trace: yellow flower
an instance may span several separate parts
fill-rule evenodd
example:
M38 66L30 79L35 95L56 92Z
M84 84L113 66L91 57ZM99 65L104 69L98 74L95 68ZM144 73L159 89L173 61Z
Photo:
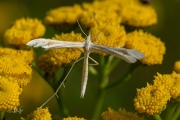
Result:
M77 4L73 5L75 6L70 6L60 7L49 11L49 13L48 11L46 16L45 19L45 23L49 25L55 25L64 24L69 23L67 24L72 24L76 23L76 22L79 18L80 14L81 16L82 11L81 6Z
M176 61L174 64L174 71L178 73L180 73L180 61Z
M136 110L140 113L144 113L150 115L158 114L165 109L167 103L171 96L170 95L168 91L164 89L166 88L165 87L164 85L160 86L154 86L147 84L147 86L145 88L137 89L137 95L135 99L134 100L134 105Z
M17 108L20 104L19 103L19 95L20 95L22 91L22 87L21 89L15 80L14 80L15 78L8 77L8 78L1 76L0 77L0 111L11 111L19 109Z
M21 58L21 60L26 62L28 64L32 63L32 62L34 59L34 53L32 49L30 50L17 50L10 48L4 48L0 47L0 54L1 58L3 56L11 56L12 58L16 58L17 59Z
M0 56L0 75L3 76L8 77L6 78L11 77L12 77L16 80L20 87L22 87L26 85L28 84L26 83L29 83L31 79L32 69L23 59L22 57L22 59L18 58L15 59L14 57L9 55L10 56Z
M92 3L83 3L83 11L81 16L80 17L80 22L86 26L87 27L92 27L101 25L104 26L111 20L110 25L119 25L121 21L121 18L117 15L116 11L118 8L119 7L115 4L112 4L112 2L106 1L95 1Z
M82 52L80 50L76 49L62 48L64 49L50 49L47 54L44 55L39 57L38 61L38 65L40 68L41 69L45 71L46 72L52 73L56 71L58 67L63 66L61 65L69 64L70 62L75 60L79 58ZM53 39L59 40L70 41L84 41L84 40L81 36L81 34L76 34L73 32L64 34L58 35L56 35Z
M145 54L146 57L143 59L141 59L141 62L144 64L150 65L157 64L162 64L163 56L165 53L165 49L166 49L164 44L160 39L155 37L156 36L150 35L152 34L145 33L141 30L137 31L135 31L128 34L127 33L127 38L125 46L127 47L125 48L130 48L138 50Z
M138 27L146 27L157 23L157 15L154 9L151 5L152 4L147 4L145 5L140 2L140 0L120 0L118 1L116 0L116 4L118 4L120 9L118 10L117 11L118 15L122 18L122 23L129 24L127 25Z
M38 109L34 111L29 115L28 116L27 118L21 118L21 120L52 120L51 115L49 112L48 108L42 108Z
M137 114L130 112L128 112L124 109L119 109L119 111L114 111L113 109L109 108L108 107L108 111L102 113L101 116L102 120L144 120L144 118L137 116Z
M124 46L126 39L126 33L123 26L118 25L114 26L116 25L109 25L107 26L103 29L104 26L99 26L93 27L90 29L90 33L92 36L92 42L94 42L94 43L106 46L113 47L120 47ZM104 55L106 54L104 53L103 53L99 52ZM100 32L100 33L98 36L97 34ZM97 35L95 36L93 38L93 35Z
M63 120L86 120L83 118L77 118L76 116L74 117L63 118Z
M35 18L36 19L26 18L28 19L21 18L23 19L20 19L14 22L14 23L11 28L6 31L4 35L4 40L6 44L14 45L14 46L18 47L22 47L26 46L26 43L32 39L37 38L43 36L45 32L45 28L43 24L39 20Z

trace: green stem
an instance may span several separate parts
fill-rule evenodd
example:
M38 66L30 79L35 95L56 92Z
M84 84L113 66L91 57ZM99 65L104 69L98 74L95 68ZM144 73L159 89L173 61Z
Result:
M172 120L173 114L176 109L178 105L178 104L170 102L169 102L166 109L166 114L164 120Z
M92 117L93 120L99 120L99 116L101 112L104 100L104 99L106 92L104 89L108 84L110 71L109 71L108 67L111 65L109 65L112 61L112 59L111 61L109 57L108 61L106 65L105 60L106 57L101 57L101 62L100 64L102 73L101 71L101 80L99 85L98 96L97 100L96 101L95 106Z
M139 65L140 64L135 63L133 64L131 64L130 68L128 70L122 77L117 80L115 80L117 81L105 87L107 88L104 89L109 89L120 84L121 83L129 80L130 79L133 72Z
M161 115L153 115L154 119L157 120L162 120L160 116Z
M60 91L58 92L58 96L57 100L60 108L64 117L66 117L70 116L70 114L66 106L63 101L63 97ZM64 79L69 70L68 67L65 67L64 70L64 72L60 80L56 81L56 83L54 83L53 87L54 86L53 88L55 92L56 91L60 84Z
M5 112L3 111L1 111L0 114L0 120L3 120L4 118L4 116Z
M176 110L175 110L173 115L171 119L172 120L177 120L180 115L180 103L176 103Z

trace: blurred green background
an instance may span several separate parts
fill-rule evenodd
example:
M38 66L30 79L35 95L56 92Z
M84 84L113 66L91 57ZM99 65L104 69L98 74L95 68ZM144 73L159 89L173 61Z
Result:
M136 94L136 88L146 87L147 82L152 83L153 77L158 72L162 74L168 74L172 73L173 67L175 61L180 60L180 0L153 0L152 3L155 8L157 12L158 18L158 22L157 24L146 29L146 30L162 40L165 44L166 48L166 53L164 57L163 65L156 65L140 67L133 73L131 80L127 82L117 86L112 89L107 91L103 109L102 111L106 111L108 107L110 107L116 110L120 108L125 108L129 111L135 111L134 109L133 100ZM2 44L4 31L9 28L15 20L24 17L37 18L43 20L48 10L61 6L68 5L73 5L74 3L91 2L90 0L65 0L67 1L59 0L0 0L0 38ZM97 87L96 82L98 79L90 74L89 73L89 78L86 92L84 100L80 98L80 89L82 66L81 64L77 64L69 76L67 80L65 90L64 88L62 92L64 96L64 100L65 104L68 108L72 116L84 117L85 119L91 119L92 107L97 96ZM53 94L52 90L44 80L35 72L34 77L37 79L33 79L29 85L23 89L23 92L20 97L20 101L24 111L22 114L6 113L5 116L7 120L16 119L20 119L20 117L25 117L31 112L43 104L43 102ZM58 108L56 99L54 98L45 106L48 106L52 115L54 120L58 120L62 117L60 108ZM121 62L114 71L110 78L110 82L111 82L124 73L129 66L126 62ZM45 37L52 37L55 32L52 28L47 26Z

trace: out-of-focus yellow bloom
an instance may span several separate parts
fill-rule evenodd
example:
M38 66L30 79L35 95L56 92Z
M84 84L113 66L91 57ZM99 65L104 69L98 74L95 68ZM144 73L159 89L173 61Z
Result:
M19 103L19 95L20 95L22 91L22 87L21 89L18 84L15 80L15 78L8 77L8 78L1 76L0 77L0 111L11 111L19 109L17 108L20 104Z
M126 39L126 33L123 26L118 25L114 26L116 25L110 25L106 26L103 30L101 29L105 26L99 26L93 27L90 29L90 33L92 38L92 42L94 42L94 43L106 46L113 47L120 47L124 46ZM101 32L98 36L97 33L99 33L100 30ZM97 35L95 36L93 38L93 35ZM101 54L103 53L101 52L100 52ZM105 53L102 54L105 55Z
M166 92L170 93L171 97L174 99L178 100L180 96L180 74L175 72L171 73L173 74L166 74L162 75L158 73L157 72L157 76L155 76L155 80L153 82L155 83L152 85L157 87L160 86L164 86L164 91L168 91Z
M6 31L4 35L4 40L6 44L14 45L14 46L18 47L22 47L26 46L26 43L32 39L37 38L43 36L45 32L45 28L43 24L39 20L35 18L36 19L26 18L28 19L21 18L23 19L20 19L14 22L14 23L11 28Z
M74 117L63 118L63 120L86 120L83 118L77 118L76 116Z
M172 98L179 101L180 99L180 74L175 72L174 71L171 75L172 79L173 77L174 83L172 87L171 86L170 93Z
M48 11L46 16L45 19L45 23L49 25L55 25L64 24L69 23L67 24L72 24L76 23L76 22L79 18L80 14L81 16L82 10L82 9L80 5L76 4L73 6L67 6L61 7Z
M117 4L119 7L120 8L116 11L118 14L122 19L122 23L129 24L127 25L138 27L146 27L157 23L157 15L154 9L151 4L147 4L145 5L140 2L140 0L115 0L115 2L110 2Z
M100 25L105 26L111 19L110 25L119 25L121 21L121 16L120 18L116 12L117 8L118 10L118 6L116 4L112 4L112 2L106 1L95 1L92 3L85 3L81 6L83 6L83 10L82 14L80 18L80 22L86 26L87 27L102 26Z
M152 82L154 83L153 86L158 86L156 87L160 86L164 86L165 91L168 91L169 93L169 91L172 87L174 84L174 79L170 74L166 74L162 75L158 73L157 72L157 76L155 76L155 80Z
M17 59L22 58L20 59L28 64L32 63L32 62L34 58L34 54L33 50L17 50L10 48L4 48L0 47L0 54L1 58L3 56L10 56L15 59Z
M79 58L82 52L80 50L76 49L62 48L64 49L50 49L48 52L48 54L44 55L38 59L38 65L40 68L41 69L45 71L46 72L51 73L56 71L58 67L62 66L62 65L70 63L70 62L75 60ZM81 37L81 34L76 34L73 32L64 34L58 35L56 35L53 39L59 40L63 41L61 40L68 41L84 41L84 38Z
M119 111L114 111L113 109L109 108L108 107L108 111L104 112L103 112L101 116L102 120L144 120L144 118L140 117L136 114L131 112L128 112L124 109L119 109Z
M174 71L178 73L180 73L180 61L176 61L174 64Z
M164 85L158 86L151 85L147 84L147 86L145 88L137 89L137 95L135 99L134 100L134 105L136 110L140 113L144 113L150 115L158 114L162 112L166 107L166 105L171 96L170 97L169 91L165 90L165 86Z
M154 36L148 33L145 33L141 30L137 31L135 31L127 34L127 38L125 46L127 47L125 48L130 48L138 50L142 52L146 57L143 59L141 59L141 62L144 64L150 65L157 64L162 64L163 56L165 53L166 48L165 47L164 43L158 38L157 38Z
M18 58L15 59L14 57L10 56L0 56L0 75L3 76L4 76L8 78L8 77L12 77L16 80L20 87L22 87L26 85L28 84L26 83L29 83L31 79L32 69L23 59L22 57L22 59Z
M21 118L21 120L52 120L51 115L49 112L48 108L42 108L38 109L34 111L29 115L28 116L27 118Z

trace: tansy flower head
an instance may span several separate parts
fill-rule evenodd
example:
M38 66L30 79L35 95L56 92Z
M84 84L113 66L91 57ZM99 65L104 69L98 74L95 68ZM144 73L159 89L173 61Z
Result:
M83 6L83 10L82 14L80 18L80 22L85 25L85 26L89 28L92 27L101 25L105 26L111 19L110 25L119 25L121 21L121 18L117 16L116 10L119 8L115 5L117 4L111 4L111 2L107 1L95 1L92 3L85 3L81 6Z
M77 118L76 116L74 117L63 118L63 120L86 120L83 118Z
M141 62L144 64L150 65L157 64L162 64L163 56L165 53L165 49L166 49L163 42L158 38L157 38L154 36L150 34L146 33L145 33L141 30L137 31L135 31L127 34L127 38L125 46L127 47L125 48L130 48L138 50L142 52L146 57L143 59L141 59Z
M118 10L117 11L118 15L121 16L122 20L122 23L129 24L127 25L138 27L144 27L152 25L156 23L157 23L157 17L156 13L154 9L151 5L152 4L147 4L145 5L140 2L140 0L120 0L116 3L118 4L120 9Z
M27 118L21 118L21 120L52 120L51 115L49 112L48 108L42 108L38 109L34 111L29 115L28 116Z
M0 47L0 56L11 56L13 58L22 58L20 59L28 64L32 63L32 62L34 58L34 53L32 49L30 50L17 50L10 48L4 48Z
M1 76L0 77L0 111L11 111L19 109L17 108L20 104L19 103L19 95L21 94L22 90L23 89L19 87L18 83L14 80L15 78L8 77L8 78Z
M68 6L60 7L49 11L49 13L48 11L46 16L45 19L45 23L49 25L57 25L64 24L69 23L67 24L72 24L76 23L76 22L79 18L80 14L81 16L82 11L81 6L77 4L73 5L75 6Z
M178 73L180 73L180 61L176 61L174 64L174 71Z
M158 114L165 109L166 105L168 101L169 99L170 101L170 96L169 92L164 89L164 86L154 86L147 84L147 86L145 88L137 89L137 95L135 99L134 100L134 105L136 110L140 113L144 113L150 115Z
M11 28L6 31L4 35L4 40L6 44L14 45L14 46L18 47L22 47L26 46L26 43L32 39L37 38L43 36L45 32L45 28L43 24L39 20L35 18L36 19L26 18L28 19L21 18L23 19L20 19L14 22L14 23Z
M108 108L108 111L104 112L103 112L101 116L102 120L144 120L144 118L137 116L137 114L129 112L128 112L124 109L119 109L119 111L116 111L110 108Z
M126 39L126 33L124 29L125 28L119 25L109 25L107 26L102 30L102 28L105 26L99 26L93 27L90 29L90 33L92 36L92 42L94 42L94 43L106 46L113 47L120 47L124 46ZM97 33L99 33L100 30L101 32L98 36ZM97 35L95 36L93 38L93 35ZM102 54L105 55L105 53Z
M0 75L3 76L8 77L6 78L11 77L12 77L16 80L19 85L19 86L23 87L24 86L28 84L26 83L29 83L31 79L32 69L27 63L19 58L15 59L13 58L15 57L9 56L1 56L0 59Z
M49 53L45 55L44 56L39 58L38 61L38 66L43 70L50 73L55 72L56 68L62 66L62 65L70 63L70 62L79 58L81 54L81 51L77 49L72 49L67 48L63 49L51 49L47 52ZM53 39L59 40L70 41L84 41L84 40L81 36L81 34L76 34L73 32L64 34L58 35L56 35ZM44 68L48 68L49 69L44 69ZM53 70L54 71L49 71L49 70ZM45 58L46 60L43 59Z

